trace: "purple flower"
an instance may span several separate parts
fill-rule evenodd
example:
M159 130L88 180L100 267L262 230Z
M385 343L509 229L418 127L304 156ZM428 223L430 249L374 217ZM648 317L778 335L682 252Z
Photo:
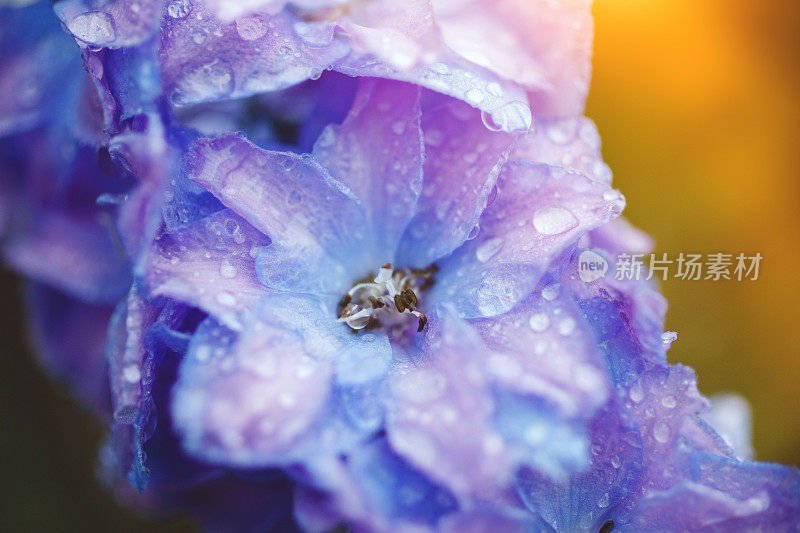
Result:
M599 158L596 132L588 121L555 121L521 138L484 128L478 113L456 101L426 107L413 85L365 80L345 121L322 132L311 156L262 149L235 135L197 141L186 160L192 176L227 207L221 211L158 237L146 268L148 293L199 307L210 315L193 336L173 390L172 421L187 454L234 468L299 467L296 518L313 531L345 521L370 531L417 526L460 529L466 523L507 524L507 528L602 528L610 519L621 529L672 517L664 508L686 489L708 499L687 522L672 529L729 520L784 524L798 511L787 494L795 492L798 478L793 470L739 462L713 429L696 417L705 407L685 369L667 367L662 337L663 299L646 283L603 280L588 284L578 280L575 259L584 247L612 253L649 247L647 239L620 223L602 225L621 211L622 198L608 186L610 174ZM711 486L691 473L705 465L734 472ZM764 475L751 492L734 492L731 481ZM575 489L583 494L577 507L563 499Z
M589 2L440 0L417 2L305 0L195 1L62 0L53 9L79 45L85 73L77 66L78 54L45 5L2 11L0 74L0 226L4 261L30 279L29 319L42 358L109 422L109 440L101 454L101 474L122 500L155 512L182 508L211 530L326 531L344 522L357 531L639 531L796 530L800 521L800 476L794 468L751 462L745 409L729 398L710 405L699 393L691 369L667 363L666 352L675 335L662 332L666 301L648 281L581 280L576 262L585 249L601 258L650 251L651 240L618 217L625 201L610 185L611 172L601 159L597 129L581 114L588 78Z

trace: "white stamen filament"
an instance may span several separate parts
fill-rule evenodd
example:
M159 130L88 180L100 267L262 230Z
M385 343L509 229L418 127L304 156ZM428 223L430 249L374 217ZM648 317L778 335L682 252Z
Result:
M426 270L395 269L389 264L381 266L372 282L360 282L353 286L343 299L340 307L338 320L356 331L377 326L393 328L406 326L408 315L414 316L418 325L418 331L422 330L427 321L425 315L415 309L418 304L416 291L424 290L432 280L435 267L430 267Z

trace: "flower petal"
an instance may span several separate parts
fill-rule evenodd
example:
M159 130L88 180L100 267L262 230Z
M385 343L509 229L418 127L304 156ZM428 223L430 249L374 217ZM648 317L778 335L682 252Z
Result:
M384 1L361 3L351 10L337 22L349 37L352 47L356 53L368 54L386 65L402 71L428 61L441 47L441 38L435 23L429 0L407 0L403 2Z
M457 509L457 504L452 494L444 487L432 482L430 478L392 450L384 437L362 444L348 455L347 460L325 468L322 490L313 491L301 486L297 494L296 507L299 521L310 530L323 531L341 522L348 522L357 531L412 533L426 533L436 531L438 520ZM317 478L323 478L320 472L315 472Z
M711 409L701 417L714 428L735 453L738 458L748 460L752 458L754 454L752 443L752 417L750 407L745 399L735 394L718 394L710 397Z
M406 458L436 481L459 495L482 494L486 495L498 492L502 486L510 482L511 470L511 458L500 437L491 427L491 398L490 385L483 370L479 341L469 327L454 318L431 321L427 336L421 362L412 368L394 374L391 383L393 405L389 408L386 427L388 439L393 449Z
M537 118L536 127L530 132L521 136L515 145L511 160L525 160L557 166L582 173L597 181L610 184L612 175L611 170L603 161L600 151L600 138L595 125L590 119L583 117L560 119L541 119Z
M433 4L445 43L457 53L472 62L495 72L503 78L516 81L531 91L531 103L536 115L573 116L582 112L589 84L592 28L589 0L573 0L562 2L543 0L493 0L489 2L477 0L433 0Z
M182 363L172 402L172 419L186 451L191 455L212 462L242 467L265 466L276 463L281 455L291 451L292 445L319 417L329 396L330 364L304 354L292 332L263 325L248 324L246 331L239 340L230 332L212 322L205 322L195 335L186 358Z
M492 131L485 127L478 112L460 102L451 102L423 113L423 127L425 142L424 180L416 214L405 233L398 252L398 263L423 267L449 254L465 241L476 224L489 199L501 167L506 161L514 136L505 133Z
M681 365L674 365L668 368L657 367L644 373L624 391L628 394L624 406L631 415L641 437L643 467L634 487L630 491L620 508L630 509L649 491L666 489L675 485L685 474L680 467L676 469L675 450L682 438L683 427L693 416L707 408L708 403L698 392L693 370Z
M642 452L640 440L634 427L625 421L625 417L620 415L618 402L612 401L595 416L590 425L592 460L588 471L578 473L566 480L554 481L528 469L521 471L517 477L517 491L530 511L540 516L556 531L598 531L607 520L607 513L613 513L615 508L631 490L642 467Z
M310 156L264 150L233 134L212 140L200 139L193 147L191 157L193 161L192 178L210 191L225 204L259 230L266 234L285 251L322 260L335 260L348 267L359 260L364 248L363 241L367 236L363 210L347 187L336 181ZM356 268L349 268L348 272L356 272Z
M421 64L409 69L399 69L377 61L373 55L351 54L333 66L335 70L353 76L371 76L392 79L412 83L461 100L482 111L487 121L493 128L509 132L529 131L532 124L532 115L524 89L512 81L506 80L483 68L470 63L452 52L445 50L440 54L439 61L432 64Z
M487 347L487 370L493 381L508 390L543 398L556 407L567 417L591 417L594 411L605 402L610 390L610 384L606 372L605 354L597 348L595 335L565 287L553 281L524 300L511 311L497 317L470 320L470 322Z
M342 38L334 34L334 25L326 21L308 23L304 31L298 34L297 18L286 10L273 15L257 13L241 18L234 22L222 22L201 2L181 2L182 9L170 10L162 25L162 45L159 58L165 91L173 104L182 105L225 98L237 98L257 93L282 89L319 75L323 70L348 52L349 48Z
M361 83L350 113L341 126L331 126L322 133L314 148L314 155L333 177L345 183L361 201L367 213L367 224L372 230L374 255L367 264L367 268L374 268L384 263L393 261L399 240L413 214L422 185L423 148L420 121L419 88L409 84L380 80L366 80Z
M795 468L766 463L744 462L711 454L700 453L695 456L694 470L685 481L666 491L653 493L645 497L634 510L630 523L623 526L620 531L639 531L643 529L665 531L790 531L797 528L800 514L800 473Z
M130 267L123 251L116 248L112 237L113 228L102 224L104 219L100 214L95 218L83 217L53 209L40 212L26 232L14 236L3 248L4 258L13 268L36 280L87 302L113 304L129 289L131 281Z
M389 345L385 339L378 342L351 334L345 326L335 321L335 302L319 300L311 295L267 294L248 318L241 333L237 334L218 324L207 320L195 335L175 386L172 407L173 419L186 451L193 456L224 465L247 467L260 467L290 463L342 452L364 437L364 431L375 431L372 427L358 428L359 413L347 411L347 402L339 397L347 387L366 380L379 379L387 366L376 369L368 375L352 372L337 386L333 378L336 365L352 366L342 354L348 352L379 359L390 357Z
M145 464L144 443L150 438L155 422L155 410L151 395L151 390L156 370L154 358L145 348L146 331L155 323L159 311L148 304L134 288L118 306L113 315L108 330L109 335L106 353L109 365L108 374L111 391L114 421L111 430L116 462L122 473L138 491L143 491L149 480L149 470Z
M259 282L256 272L254 258L259 248L269 244L269 239L232 211L225 209L173 232L164 232L157 236L145 260L144 277L150 297L167 297L196 306L211 314L230 327L241 328L241 315L253 308L258 300L268 290Z
M605 184L593 181L586 176L545 165L517 162L505 165L499 178L497 198L480 217L477 237L468 241L450 256L439 263L441 271L432 290L438 300L453 302L464 317L490 317L508 311L534 288L549 265L588 231L616 217L624 205L622 198Z
M108 370L104 354L106 333L113 308L108 306L86 304L41 284L30 283L26 290L26 303L31 340L44 367L57 378L64 381L85 404L93 409L104 419L109 419L110 407L108 388Z

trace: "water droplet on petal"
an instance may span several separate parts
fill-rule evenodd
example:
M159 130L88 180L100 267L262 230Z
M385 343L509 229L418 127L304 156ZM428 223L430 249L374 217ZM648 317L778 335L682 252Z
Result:
M78 15L70 20L67 26L71 33L77 38L87 43L99 46L101 46L111 43L116 37L116 31L112 19L108 14L101 12L89 12Z
M636 381L632 386L629 392L629 396L633 402L638 403L642 401L644 396L641 383Z
M575 321L571 318L566 318L560 322L558 326L558 330L561 335L567 336L571 334L575 329L576 325Z
M507 274L501 271L490 271L483 279L475 294L476 297L475 302L479 312L486 316L493 316L507 311L524 296L522 289L514 279Z
M598 508L602 509L607 508L610 504L610 494L607 492L601 496L597 503Z
M334 34L333 27L329 24L325 22L311 22L299 21L294 23L293 27L294 33L308 45L314 47L324 47L329 45L333 42Z
M237 304L237 300L235 296L229 292L225 291L221 291L223 292L218 293L216 299L219 304L229 307L233 307Z
M233 74L229 67L219 60L216 59L204 65L199 66L187 72L181 80L177 89L177 94L173 97L173 101L178 104L182 103L180 94L196 94L200 92L204 93L209 99L227 96L233 90Z
M500 85L496 82L490 82L487 86L486 88L488 93L493 96L498 97L502 94L502 89Z
M268 32L269 28L265 20L260 15L252 15L236 20L236 27L237 33L243 40L250 41L258 39L264 36Z
M542 289L541 293L543 298L548 301L553 301L558 297L559 291L559 287L555 284L551 284Z
M669 428L666 423L662 422L658 422L654 427L653 432L653 436L658 442L665 443L668 441L670 433Z
M140 381L141 377L141 372L138 366L134 364L126 366L123 370L123 376L126 382L135 383Z
M473 104L477 104L481 102L485 99L485 95L483 91L479 88L473 87L468 90L465 94L467 101Z
M555 143L561 145L565 145L575 137L575 125L573 121L562 121L557 123L549 125L546 131L549 138Z
M224 259L220 267L220 275L224 278L229 278L227 279L235 278L237 274L237 269L228 259Z
M544 313L536 313L530 317L529 321L529 325L533 331L538 332L543 332L549 327L550 321L549 317Z
M533 222L535 229L540 233L547 235L554 235L563 233L578 226L578 220L569 210L563 207L553 205L539 209L534 213Z
M169 3L167 10L169 15L173 18L182 18L188 15L192 7L191 0L174 0Z
M503 131L511 133L520 132L526 132L530 131L533 123L532 115L529 106L522 102L514 101L506 104L490 112L486 111L482 111L481 115L484 125L489 129L493 131Z

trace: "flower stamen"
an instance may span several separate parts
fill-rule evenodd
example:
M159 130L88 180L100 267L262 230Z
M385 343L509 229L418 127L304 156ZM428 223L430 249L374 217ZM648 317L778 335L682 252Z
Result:
M428 289L433 283L433 274L438 270L434 264L425 269L395 269L392 265L387 263L380 268L372 281L367 278L360 280L344 295L339 304L338 320L346 324L355 331L381 327L394 329L404 327L407 322L406 317L410 315L415 317L417 324L417 331L421 332L427 323L427 317L417 309L419 305L418 293Z

